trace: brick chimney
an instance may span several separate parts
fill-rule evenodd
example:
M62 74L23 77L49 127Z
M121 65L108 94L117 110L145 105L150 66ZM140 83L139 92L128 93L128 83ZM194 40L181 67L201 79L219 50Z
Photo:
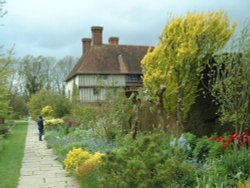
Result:
M87 52L90 48L91 44L91 39L89 38L82 38L82 43L83 49L82 47L83 53L83 54Z
M102 45L102 35L103 27L97 26L93 26L92 28L91 26L92 36L92 45Z
M119 38L117 37L110 37L109 40L109 44L112 45L118 45L119 43Z

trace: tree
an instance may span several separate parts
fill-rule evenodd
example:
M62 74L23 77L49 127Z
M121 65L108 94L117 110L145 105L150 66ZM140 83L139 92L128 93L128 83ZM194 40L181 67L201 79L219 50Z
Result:
M8 54L8 56L7 57L5 53L0 59L0 123L4 123L4 119L7 117L8 113L10 110L9 101L10 91L9 78L11 73L11 69L10 67L13 61L12 56L12 50L11 50L7 52Z
M145 86L149 91L151 95L156 96L158 102L162 103L160 105L169 124L175 125L178 129L182 129L184 122L192 104L194 103L197 92L198 85L202 76L202 72L210 59L216 52L224 47L232 35L236 25L234 24L231 28L227 15L222 12L210 12L206 13L189 13L183 17L178 17L171 19L164 29L157 47L153 50L150 49L142 61L142 69L144 77L143 77Z
M11 51L8 52L9 56L5 56L6 54L2 52L3 47L1 45L0 48L0 87L0 123L4 123L4 121L9 111L9 104L8 97L9 93L7 81L9 73L9 66L11 63ZM5 1L0 0L0 17L3 17L6 13L3 8L3 3L4 5Z
M0 17L2 17L7 13L3 8L3 4L4 6L5 2L6 1L0 0Z
M76 62L76 59L70 56L65 56L65 57L58 61L54 67L53 68L53 75L52 73L53 81L53 90L61 94L64 94L65 84L65 80L68 75L72 69Z
M18 64L19 64L19 75L21 75L21 79L23 87L25 90L25 92L29 97L44 88L49 89L52 87L51 81L52 69L55 63L55 59L50 57L44 57L42 56L34 57L30 55L27 55L20 60Z
M210 73L212 88L212 93L218 106L219 121L223 124L229 123L233 125L235 129L235 133L241 134L244 129L249 129L250 115L250 29L249 25L243 29L239 38L235 40L231 48L229 53L226 53L216 56L216 60L214 64L211 68L211 75Z

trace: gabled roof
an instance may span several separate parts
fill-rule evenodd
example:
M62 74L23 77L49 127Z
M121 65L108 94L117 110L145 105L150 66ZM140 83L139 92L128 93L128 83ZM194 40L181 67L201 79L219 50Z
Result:
M109 45L104 44L102 45L95 45L91 46L89 50L81 57L69 75L66 79L67 81L76 76L82 74L142 74L141 66L140 62L146 54L149 47L147 46L143 46L121 45Z

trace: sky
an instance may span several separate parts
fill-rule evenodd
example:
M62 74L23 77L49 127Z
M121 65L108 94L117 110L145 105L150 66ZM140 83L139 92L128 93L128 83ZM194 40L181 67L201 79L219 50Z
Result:
M9 12L4 17L0 19L0 44L4 46L4 49L10 49L14 44L15 57L22 57L29 54L30 55L38 56L38 55L55 57L59 59L69 55L79 58L82 53L82 47L81 38L86 37L91 37L91 26L100 26L104 27L103 34L103 42L108 43L109 36L118 36L120 44L139 45L156 45L163 28L171 17L184 15L188 12L204 12L216 10L222 10L227 13L231 22L236 21L240 29L250 18L250 0L122 0L29 0L7 0L3 8Z

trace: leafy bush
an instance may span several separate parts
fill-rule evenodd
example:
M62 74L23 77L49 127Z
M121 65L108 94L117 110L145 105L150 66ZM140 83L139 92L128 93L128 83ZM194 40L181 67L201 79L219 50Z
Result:
M47 119L43 122L45 122L44 125L48 128L53 128L54 127L63 125L64 123L63 119L62 119L56 118L58 119Z
M12 128L15 126L15 122L13 121L9 121L4 124L0 124L0 135L4 136L2 137L8 136L11 132Z
M79 165L77 169L77 173L82 179L86 179L90 173L94 171L98 165L99 164L101 163L101 159L104 155L103 153L97 152L95 154L89 157L90 158L86 160L81 164Z
M71 118L69 118L75 122L79 122L83 128L90 128L90 123L96 121L96 118L97 112L95 108L90 106L82 106L78 104L74 105L73 106L71 112ZM79 123L74 123L77 124Z
M71 108L70 102L69 101L65 96L56 94L51 91L47 90L42 90L32 96L28 104L28 106L29 112L32 118L32 119L36 119L40 114L43 107L47 106L47 105L52 107L54 111L54 114L52 114L56 117L62 117L67 114L68 114Z
M87 130L79 128L69 128L65 126L59 126L52 129L49 129L46 133L45 138L48 142L47 143L49 148L52 148L54 152L57 156L57 159L62 162L65 158L68 152L74 148L75 147L81 148L93 153L100 151L101 152L105 152L109 150L111 150L117 146L112 142L108 142L105 140L100 138L96 138L95 136L95 132L91 129Z
M73 148L67 155L64 161L65 168L68 173L72 173L76 172L77 169L80 164L84 162L84 160L90 159L91 155L89 152L85 151L80 148Z
M103 187L158 187L156 188L165 187L188 187L192 185L192 179L191 177L194 171L193 167L185 161L187 156L181 148L170 145L170 139L164 132L154 132L148 135L138 134L137 139L133 140L130 135L127 135L119 148L115 151L107 152L103 159L103 163L99 166L100 183Z
M204 187L220 187L224 188L231 187L236 187L237 182L243 182L249 177L250 171L250 151L244 148L237 151L233 151L225 153L221 158L220 160L215 160L211 163L209 163L209 167L206 170L206 171L197 176L196 183L197 183L197 187L203 188Z
M235 175L238 174L241 176L237 178L241 179L239 180L246 180L250 174L250 153L249 149L242 148L240 150L228 153L224 155L217 165L224 169L227 173L227 176L230 178L235 178Z
M211 165L210 168L206 169L205 170L205 171L197 173L196 183L196 187L199 188L207 187L211 187L218 188L216 187L224 188L233 187L234 182L232 179L228 179L225 170L221 168L216 166L217 165L209 164Z
M183 136L186 140L186 143L185 144L187 148L188 153L188 157L191 158L193 157L193 151L196 146L197 139L195 135L192 134L187 132L188 133L184 133Z
M198 161L196 162L201 162L201 163L205 162L208 156L210 148L211 148L211 143L207 137L205 136L201 138L197 141L197 142L196 146L193 152L193 154L194 158Z
M43 107L41 111L42 116L46 117L51 116L52 116L53 112L53 110L51 106L47 105L48 106Z
M93 172L101 161L102 156L104 156L105 155L97 151L95 154L91 154L88 152L80 148L74 148L70 151L69 151L64 161L65 168L68 173L72 173L76 174L82 178L83 179L87 178L90 172Z
M107 100L105 104L102 107L101 111L97 117L97 120L94 126L94 127L99 135L109 140L113 140L117 135L122 135L126 134L131 131L131 120L134 116L133 106L132 101L125 96L124 92L117 91L115 94L110 94L107 96Z

